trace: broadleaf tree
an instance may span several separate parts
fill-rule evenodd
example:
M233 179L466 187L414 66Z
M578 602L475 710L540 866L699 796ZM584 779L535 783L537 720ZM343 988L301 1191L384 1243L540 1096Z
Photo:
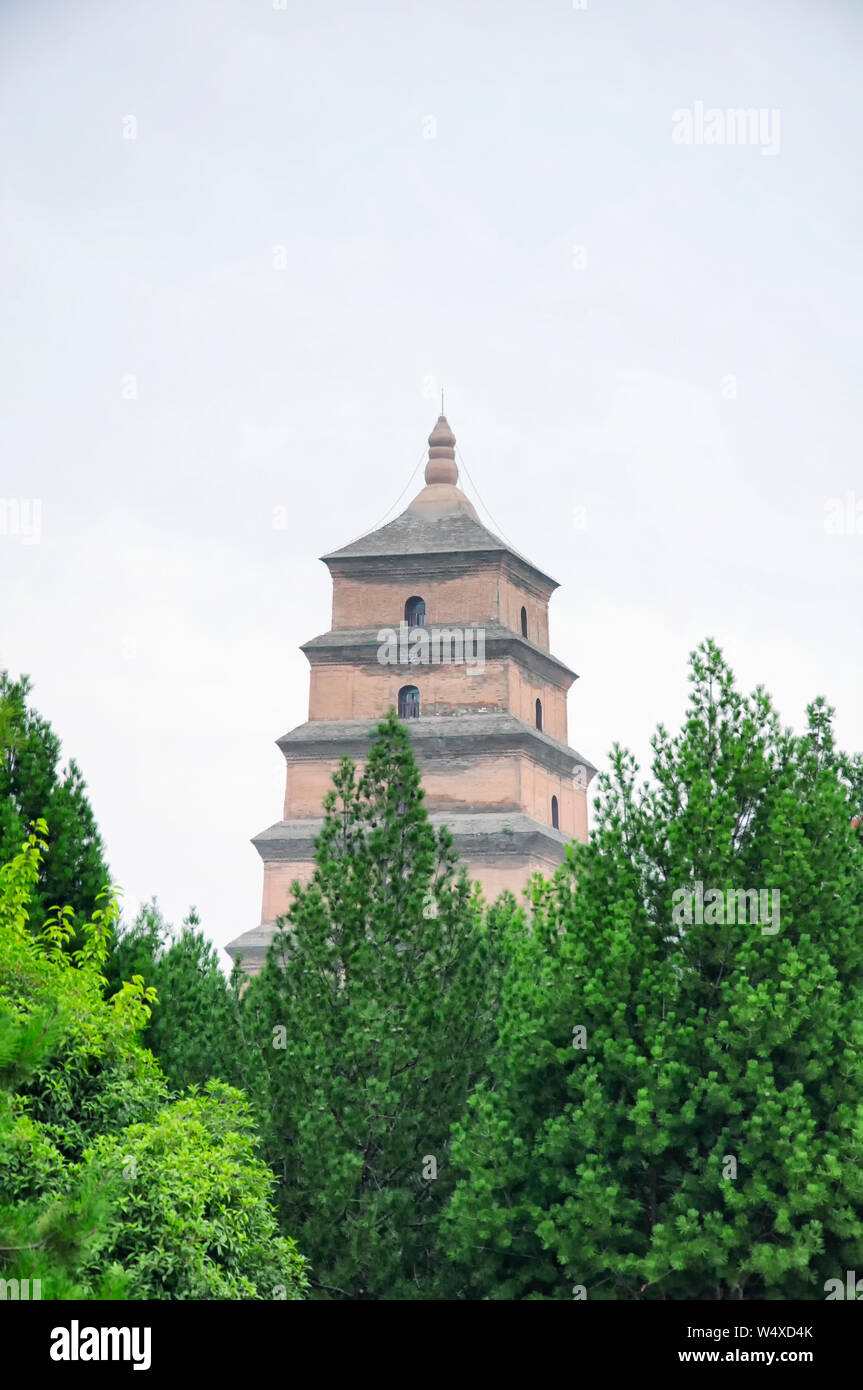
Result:
M5 1296L52 1299L151 1298L295 1299L304 1296L307 1269L292 1240L279 1235L272 1203L273 1176L260 1155L247 1101L240 1092L218 1081L180 1096L173 1095L153 1056L140 1040L155 998L153 988L137 973L109 995L104 971L118 903L108 892L92 918L80 926L71 951L72 913L63 908L34 933L29 913L47 843L47 825L38 820L19 853L0 869L0 1276Z

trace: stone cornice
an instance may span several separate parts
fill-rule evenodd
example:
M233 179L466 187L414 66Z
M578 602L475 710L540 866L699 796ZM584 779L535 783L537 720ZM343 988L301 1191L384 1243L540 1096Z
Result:
M510 859L541 857L552 863L562 863L569 840L558 831L535 820L522 811L430 812L429 819L436 828L446 826L452 835L460 858L470 862L505 863ZM313 860L315 841L323 826L323 818L276 822L253 838L252 842L265 863L306 863Z
M586 769L585 778L588 785L596 771L595 767L576 751L506 712L493 713L422 717L405 722L421 769L435 759L447 760L456 756L481 757L516 752L524 754L547 769L570 778L578 767ZM279 739L277 743L289 763L335 761L344 756L357 760L366 758L379 721L320 721L308 721Z
M433 625L439 629L482 630L485 634L485 659L494 661L509 657L533 675L564 691L569 689L578 676L560 660L507 627L495 623L463 625L438 622ZM381 644L377 635L383 628L331 630L300 646L311 665L344 664L360 666L377 665L377 652ZM417 666L406 663L390 663L407 674L416 673L431 665L437 670L443 663L429 663ZM400 634L397 625L387 630Z

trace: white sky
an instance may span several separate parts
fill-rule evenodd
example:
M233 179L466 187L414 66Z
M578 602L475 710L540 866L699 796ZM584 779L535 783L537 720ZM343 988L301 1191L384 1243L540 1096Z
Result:
M192 903L219 945L259 922L262 868L248 838L281 816L284 774L275 739L307 717L308 668L298 644L329 628L330 580L317 557L376 524L407 482L437 414L437 384L466 463L499 530L564 586L552 601L552 649L581 675L570 697L570 742L601 767L614 739L645 757L656 721L676 726L685 707L687 653L709 633L722 644L744 686L767 684L785 720L799 727L807 700L822 692L837 706L840 740L863 746L860 691L863 486L860 463L861 294L860 78L863 13L850 1L734 0L730 3L528 0L299 4L276 11L269 0L5 1L0 11L3 236L1 397L4 438L0 499L41 502L40 541L26 545L9 508L0 542L0 665L34 678L34 700L82 766L114 876L131 906L155 894L175 922ZM697 104L780 111L781 148L673 143L672 112ZM857 490L859 533L828 534L825 507ZM289 508L288 530L272 527L278 506ZM136 118L137 139L123 139L125 117Z

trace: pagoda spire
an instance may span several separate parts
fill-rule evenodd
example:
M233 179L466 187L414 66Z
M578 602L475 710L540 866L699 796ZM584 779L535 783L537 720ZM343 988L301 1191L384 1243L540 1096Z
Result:
M428 485L441 484L457 485L458 479L458 470L455 458L455 437L445 416L441 413L429 437L429 457L425 472L425 480Z
M441 413L429 437L429 454L424 476L426 485L408 506L408 512L432 519L455 512L465 512L475 520L479 520L474 507L458 486L459 471L455 459L455 436L445 416Z

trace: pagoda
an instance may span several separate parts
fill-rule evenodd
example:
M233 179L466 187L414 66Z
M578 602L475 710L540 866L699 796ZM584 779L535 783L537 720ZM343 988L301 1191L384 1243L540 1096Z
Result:
M506 888L519 896L536 870L548 875L563 861L567 842L587 839L587 787L596 769L567 743L567 692L577 677L549 648L548 603L558 583L486 528L459 486L454 434L441 414L430 436L424 487L397 519L322 557L333 579L331 629L302 646L311 668L309 720L277 740L287 768L283 817L253 839L265 867L261 924L231 942L226 949L251 973L260 969L278 917L289 909L292 882L307 882L313 872L315 839L322 826L322 804L342 756L362 764L378 721L393 707L409 727L432 823L448 825L461 860L491 902Z

